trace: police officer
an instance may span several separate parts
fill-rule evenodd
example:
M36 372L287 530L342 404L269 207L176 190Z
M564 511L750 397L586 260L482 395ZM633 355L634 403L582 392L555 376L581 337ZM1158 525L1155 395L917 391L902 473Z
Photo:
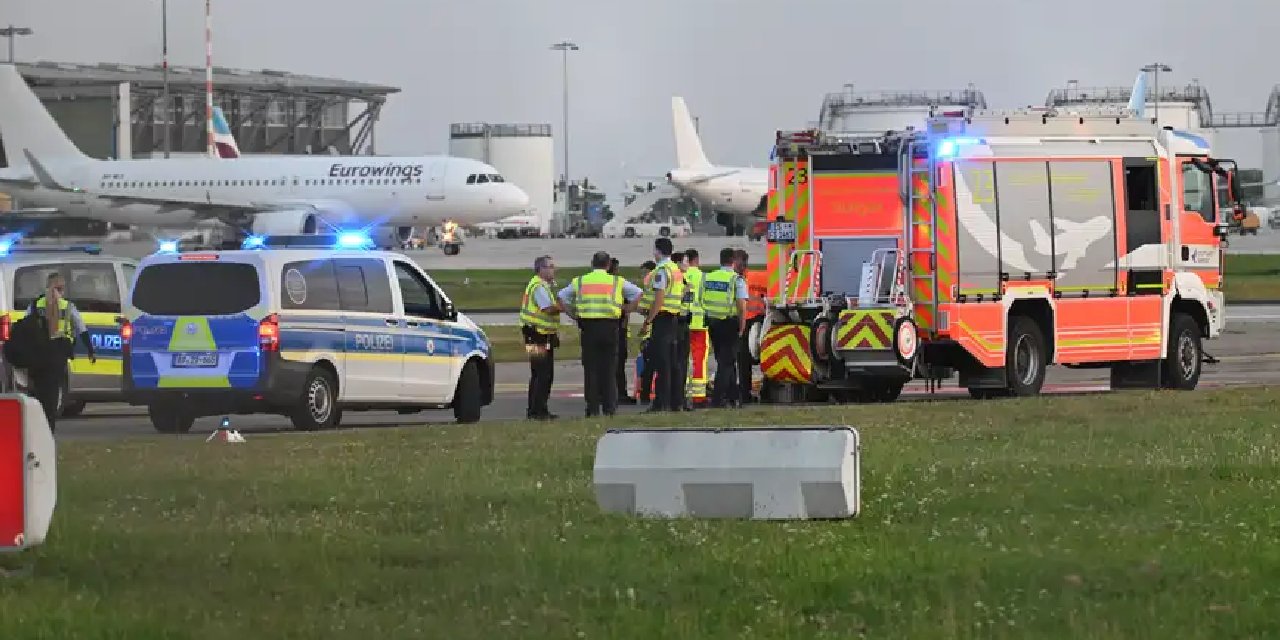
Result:
M654 300L641 328L642 335L651 329L649 349L646 359L655 376L654 400L649 408L649 412L670 411L679 411L682 406L684 379L676 377L676 339L684 285L682 272L672 260L673 247L670 238L660 237L654 241L654 256L656 263L648 288L654 293Z
M738 387L739 397L742 404L752 403L758 401L753 394L752 376L753 372L753 359L750 352L749 335L745 330L740 335L738 341ZM744 280L749 279L748 268L749 254L744 250L738 248L735 252L736 263L735 270ZM753 314L748 313L748 322Z
M618 403L633 405L638 401L628 393L626 370L628 361L629 319L630 313L624 313L619 323L618 352L615 374L615 381L617 392ZM611 275L617 275L620 264L616 257L611 257L609 267L606 272Z
M687 376L689 367L690 335L689 329L691 320L690 305L691 292L686 274L688 266L683 252L673 252L671 259L678 269L684 282L684 287L680 301L675 336L676 345L674 375L679 379L679 392L676 410L689 411L687 388Z
M75 305L65 298L65 279L60 273L54 272L48 275L46 292L35 300L27 309L27 314L40 314L44 319L52 344L44 360L28 368L29 382L31 393L41 404L51 429L53 429L58 411L59 392L68 377L67 363L74 355L74 337L79 336L86 348L91 363L96 363L96 356L88 331Z
M549 255L536 258L533 267L535 274L527 285L522 298L520 316L524 341L529 357L531 375L528 388L527 418L535 420L550 420L559 417L549 412L548 403L554 376L554 351L560 346L558 337L560 306L551 293L554 283L555 265Z
M707 273L703 282L702 305L705 311L712 346L716 361L716 370L711 397L712 407L722 407L740 405L737 377L738 342L739 336L745 333L747 290L744 278L735 270L737 259L735 249L725 248L720 251L720 269Z
M578 321L581 332L581 344L587 418L602 414L609 416L616 414L617 396L613 379L618 349L618 323L643 294L639 288L619 276L607 274L611 256L601 250L593 255L591 263L592 271L574 279L557 294L564 308L572 308L571 315Z

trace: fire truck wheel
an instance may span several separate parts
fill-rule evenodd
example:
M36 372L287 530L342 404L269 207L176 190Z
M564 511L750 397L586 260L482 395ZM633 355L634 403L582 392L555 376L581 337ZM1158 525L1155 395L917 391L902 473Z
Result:
M1011 395L1019 397L1033 396L1039 393L1044 382L1047 362L1044 338L1038 324L1026 316L1013 316L1010 321L1008 342L1006 344L1006 369L1007 389Z
M1162 386L1169 389L1192 390L1197 386L1201 371L1203 358L1200 327L1192 317L1184 313L1174 313L1171 318L1167 358L1163 361Z

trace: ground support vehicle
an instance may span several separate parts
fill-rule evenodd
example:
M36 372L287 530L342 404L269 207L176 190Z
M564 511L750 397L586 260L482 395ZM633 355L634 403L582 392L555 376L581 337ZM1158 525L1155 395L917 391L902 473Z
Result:
M779 133L770 195L769 308L756 349L766 384L762 395L775 402L821 399L891 401L911 379L938 381L953 377L976 398L1035 395L1042 389L1047 365L1110 369L1112 387L1195 388L1205 359L1201 340L1219 337L1224 326L1223 251L1231 213L1219 210L1214 183L1226 183L1233 208L1240 202L1234 161L1213 159L1205 139L1118 112L1013 111L930 117L924 130L849 141L815 131Z
M405 414L450 407L460 423L476 422L493 399L495 375L488 338L413 261L399 253L361 248L323 235L252 238L243 250L204 252L162 252L143 259L125 307L122 323L125 400L131 404L146 406L153 426L162 433L188 432L197 417L238 413L276 413L288 416L299 430L320 429L339 425L343 411L391 409Z

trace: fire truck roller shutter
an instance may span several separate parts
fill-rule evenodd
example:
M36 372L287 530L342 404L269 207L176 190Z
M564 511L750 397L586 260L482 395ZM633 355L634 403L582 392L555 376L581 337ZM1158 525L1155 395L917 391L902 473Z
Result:
M1104 160L1055 161L1049 163L1052 202L1054 269L1059 275L1054 288L1065 297L1109 293L1117 287L1118 278L1115 233L1116 218L1115 203L1115 188L1111 161ZM1036 232L1038 248L1047 248L1049 234Z
M867 237L865 238L827 238L819 240L819 248L822 252L821 281L823 291L845 296L855 296L859 293L863 262L871 259L873 252L879 249L892 249L897 247L897 237Z

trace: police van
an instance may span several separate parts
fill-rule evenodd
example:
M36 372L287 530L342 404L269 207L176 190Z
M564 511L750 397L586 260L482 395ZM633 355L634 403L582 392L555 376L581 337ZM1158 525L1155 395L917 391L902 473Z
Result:
M125 258L101 255L101 248L93 245L56 246L22 244L13 236L0 237L0 342L8 339L11 325L26 315L27 307L45 293L48 275L55 272L62 273L66 284L66 299L76 306L87 329L95 352L96 362L91 362L79 335L74 338L74 358L68 363L68 375L62 382L59 399L60 415L67 417L78 415L89 402L119 402L122 398L121 379L122 373L120 328L117 319L137 266L137 261ZM28 381L24 370L11 367L0 354L0 391L26 390Z
M312 430L338 426L344 411L393 409L403 413L450 407L459 423L477 422L494 395L494 367L487 337L412 260L399 253L374 250L370 240L357 234L296 236L249 237L238 251L182 252L167 248L142 260L122 318L125 399L132 405L145 405L155 430L166 433L186 433L198 417L236 413L275 413L288 416L297 429Z

